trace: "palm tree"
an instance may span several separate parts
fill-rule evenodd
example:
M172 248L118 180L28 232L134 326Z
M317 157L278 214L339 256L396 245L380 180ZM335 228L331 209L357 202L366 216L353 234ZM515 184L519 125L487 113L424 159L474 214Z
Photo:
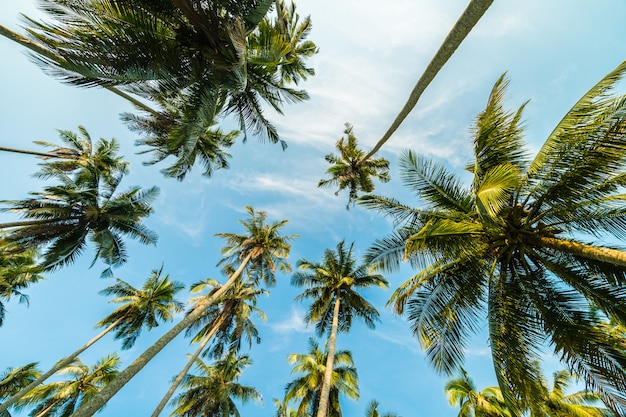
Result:
M305 320L310 323L315 323L318 336L328 332L328 357L326 366L325 375L321 389L319 406L317 412L317 417L326 417L329 407L329 397L335 352L337 331L348 332L352 324L352 318L356 316L364 321L369 328L374 328L379 316L376 308L357 292L375 286L386 288L387 282L382 275L375 274L365 265L357 266L353 256L353 243L348 249L342 240L337 246L336 252L328 249L324 251L324 260L320 263L314 263L304 259L298 260L298 267L301 271L296 273L292 278L292 284L298 287L305 287L304 292L295 298L296 300L313 299L312 303L307 312Z
M69 365L83 352L111 331L115 331L115 338L123 340L122 349L128 349L133 346L143 327L150 329L158 326L160 321L168 321L173 319L173 313L182 311L182 304L173 297L184 287L180 282L169 280L169 275L161 275L163 269L153 270L151 275L144 283L140 290L119 279L115 284L104 289L100 293L104 295L113 295L117 297L109 301L121 305L96 325L105 329L74 352L56 363L53 367L6 400L0 406L0 414L6 409L61 369Z
M54 170L60 170L64 172L70 172L91 166L98 170L105 176L111 177L121 173L126 174L128 170L128 162L116 154L119 149L119 144L113 139L109 141L101 139L94 145L90 135L83 126L78 126L79 134L68 130L58 130L60 137L64 144L63 146L43 141L35 141L34 143L51 149L47 152L41 152L1 147L0 150L38 156L45 160L43 171L37 176L46 177Z
M511 417L512 415L505 403L503 395L499 388L495 386L486 388L480 391L477 391L475 384L465 370L461 368L457 376L446 382L445 389L446 395L451 406L459 407L459 412L458 417Z
M310 31L310 19L300 22L294 6L286 7L281 3L280 25L265 16L272 4L271 0L230 2L177 0L170 3L144 1L123 2L107 0L95 0L77 5L58 0L46 0L42 9L57 21L49 25L27 18L29 39L25 40L9 31L0 32L33 50L38 61L53 74L68 82L81 86L101 85L120 93L125 91L142 99L132 101L146 116L124 116L139 130L147 128L148 137L140 142L155 146L156 160L163 160L163 152L178 159L174 166L166 170L167 175L185 176L184 165L194 162L189 155L204 154L202 160L209 175L213 168L223 167L223 158L228 156L221 148L230 146L228 141L211 143L212 135L207 133L218 117L233 114L238 118L244 135L248 129L281 144L276 129L263 115L261 99L281 114L283 102L297 102L308 98L306 92L287 87L313 74L313 70L304 64L305 59L317 52L315 45L306 39ZM145 105L145 101L154 102L161 110L155 110ZM193 151L194 143L205 150Z
M529 417L558 417L565 416L588 417L606 417L615 416L612 412L605 408L597 405L601 400L601 396L597 393L592 391L586 390L579 391L571 394L564 393L570 386L574 379L574 375L566 370L557 371L553 373L553 384L551 390L548 386L548 382L541 375L538 362L536 368L540 378L541 385L539 388L541 392L541 401L537 402L529 402L528 407L530 412Z
M317 415L320 398L328 363L328 352L320 350L318 343L312 338L308 340L309 349L307 354L290 354L287 361L294 366L291 374L303 374L286 385L285 392L284 407L293 402L297 402L297 408L294 412L296 417L313 416ZM332 417L342 417L339 399L341 394L355 400L359 399L358 379L357 372L353 362L351 353L345 350L341 350L336 353L333 363L331 383L329 396L330 400L328 415Z
M258 331L251 318L252 313L258 315L264 321L266 317L265 313L256 307L256 299L258 295L265 294L265 290L256 289L251 285L243 283L235 283L233 287L223 295L218 304L213 305L206 309L205 314L190 326L187 330L187 334L197 333L191 342L199 343L198 348L190 357L187 363L175 379L151 416L157 417L162 411L197 359L205 349L209 341L213 340L213 347L210 353L214 358L224 357L225 351L225 346L228 345L228 352L237 352L241 349L242 339L247 339L251 348L253 339L260 344ZM214 280L206 280L192 285L192 291L202 291L208 286L213 288L205 297L218 289Z
M626 96L612 96L611 89L626 72L626 61L586 93L562 119L534 159L530 160L523 148L521 121L523 106L516 112L505 112L501 103L508 81L502 76L491 92L486 109L478 116L474 130L474 161L466 168L474 175L470 189L464 188L460 179L442 165L407 151L400 160L402 180L424 201L422 208L413 208L394 199L374 196L363 196L362 204L392 217L396 222L396 232L374 244L365 258L387 270L396 270L403 259L421 270L395 290L391 299L398 314L406 312L414 333L436 370L449 374L463 362L465 344L469 335L477 330L482 312L486 311L490 342L498 382L509 405L514 405L516 396L532 399L538 395L531 382L537 379L532 365L546 341L571 369L583 378L615 411L618 404L626 405L626 352L619 349L616 338L598 328L593 309L621 324L626 323L626 253L614 246L588 243L584 237L624 236L626 232L626 210L622 202L626 163Z
M91 367L83 364L79 359L75 359L71 364L65 366L59 373L69 375L70 379L49 383L36 388L23 398L23 404L18 405L20 409L28 404L36 404L35 408L31 411L31 415L35 417L53 416L58 417L70 417L74 410L114 379L118 372L119 357L113 353L103 358Z
M222 252L229 254L232 259L238 259L240 263L239 267L230 274L229 278L219 289L197 304L192 312L179 322L142 353L138 358L119 374L117 378L88 402L83 405L72 417L87 417L92 415L99 409L173 339L197 320L204 314L206 308L216 303L225 292L234 285L246 268L250 268L250 274L255 277L262 276L269 282L273 282L277 264L280 269L287 271L291 269L285 260L289 254L290 246L289 241L298 235L281 236L280 229L286 224L286 220L265 224L266 212L257 212L251 207L246 207L250 217L250 221L240 221L249 233L248 235L226 234L216 234L226 238L227 245ZM254 268L262 268L264 272L256 272ZM239 247L234 246L235 242L239 242ZM232 267L232 262L226 265Z
M245 367L252 363L247 355L237 356L231 352L222 359L218 360L212 367L208 365L200 359L197 359L196 366L201 375L188 375L183 384L185 391L178 395L175 401L177 406L171 415L183 417L205 416L226 417L232 416L239 417L239 412L234 400L239 400L244 404L251 400L255 401L261 399L260 393L255 389L237 382Z
M18 297L20 303L28 303L28 296L21 291L34 283L45 278L40 274L44 271L37 263L38 253L36 249L32 249L22 250L11 243L3 240L2 234L0 234L0 326L2 326L5 316L5 309L3 301L9 301L13 296Z
M37 363L31 363L29 364L15 368L8 368L4 373L0 375L0 401L4 400L14 394L37 378L41 374L37 368ZM0 417L11 417L7 410L0 412Z
M121 193L116 192L126 170L126 164L114 155L117 146L114 141L108 142L102 140L98 148L102 148L107 158L98 158L74 172L68 173L61 169L61 163L46 163L39 176L55 179L59 184L46 186L42 192L31 192L32 197L27 199L2 201L10 206L0 210L19 213L25 220L0 224L0 229L9 229L5 239L22 248L47 247L42 256L45 269L54 269L73 262L84 249L88 238L97 246L93 262L100 258L110 266L119 266L127 260L126 247L121 236L126 235L145 244L155 244L157 235L139 222L152 212L151 203L158 193L158 187L153 187L144 191L137 187Z
M378 410L379 403L375 400L371 400L368 404L368 405L365 412L365 417L398 417L398 415L394 413L390 412L385 413L381 414Z
M351 154L355 156L361 156L360 160L355 160L349 165L344 163L342 150L338 142L337 147L341 153L340 157L328 155L325 159L333 165L326 171L332 178L320 181L320 185L328 183L337 183L340 187L339 192L348 185L350 189L348 207L352 202L359 191L371 193L372 181L363 180L351 182L347 185L341 178L377 176L378 172L371 172L371 163L384 159L373 159L373 157L390 138L416 105L422 94L438 73L492 4L494 0L470 0L469 4L451 30L409 95L407 101L383 136L367 154L363 151L355 150ZM362 168L362 173L354 173ZM356 150L356 138L354 144Z
M353 127L347 123L344 132L348 137L343 137L337 142L336 146L340 156L335 156L333 153L326 155L326 159L331 165L327 172L332 178L319 181L318 187L326 187L337 186L340 188L336 191L335 195L347 188L349 189L349 198L347 208L354 204L358 196L358 191L367 192L372 192L375 188L371 177L375 177L382 182L387 182L390 180L389 171L389 161L383 158L363 160L364 152L357 147L357 140L353 133Z
M286 261L291 247L290 243L293 238L300 237L296 234L283 236L278 232L289 221L283 220L266 225L266 213L262 211L257 212L251 207L247 205L246 210L250 217L249 221L239 221L245 230L245 234L231 233L219 233L215 235L225 239L226 243L221 252L225 256L217 265L223 265L226 272L232 271L234 265L239 264L241 269L247 271L250 279L257 283L261 281L268 287L275 285L275 275L277 270L286 274L291 272L291 265ZM231 282L234 280L231 274Z

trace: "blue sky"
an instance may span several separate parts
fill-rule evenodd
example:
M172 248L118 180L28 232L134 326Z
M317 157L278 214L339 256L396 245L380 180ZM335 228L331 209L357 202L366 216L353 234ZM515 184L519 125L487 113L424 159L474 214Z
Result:
M146 224L160 235L156 248L129 242L130 261L114 275L138 287L161 264L165 273L187 285L208 277L223 280L216 266L222 242L214 233L242 231L236 220L245 218L245 205L267 211L269 220L289 219L285 232L302 236L293 243L290 260L294 263L301 258L317 261L325 248L334 248L340 240L353 241L359 257L373 241L391 231L391 223L359 207L345 211L346 195L335 196L333 190L315 187L327 168L324 155L333 151L346 122L351 122L362 146L371 147L386 130L439 45L465 7L466 1L395 0L384 4L370 0L298 0L300 14L313 16L312 38L321 50L310 62L318 74L303 85L312 97L308 102L285 107L285 115L266 112L290 147L284 152L277 146L257 142L253 137L232 149L231 167L206 178L195 172L182 182L163 178L159 171L163 166L143 166L146 155L136 155L135 136L120 122L119 113L133 110L123 100L104 90L71 88L43 74L18 45L0 38L0 145L35 149L34 140L57 141L56 129L71 129L83 124L94 138L118 139L132 170L123 185L159 186L162 191ZM496 1L424 94L409 117L379 154L391 160L392 182L378 187L377 193L415 202L397 180L397 155L408 148L444 161L459 172L470 156L470 128L475 115L482 110L494 81L506 70L511 80L507 103L513 108L530 99L526 112L528 146L535 150L573 103L597 81L626 58L626 5L623 1L529 0L523 2ZM393 411L404 417L457 415L447 403L443 391L445 379L431 370L404 320L384 307L390 292L412 273L407 269L389 276L391 290L372 290L365 295L378 307L382 318L375 332L356 322L350 335L340 334L337 347L351 350L359 373L361 401L343 400L344 416L361 416L369 400L376 398L384 411ZM87 252L73 265L52 274L29 290L30 307L10 301L4 326L0 328L0 370L38 360L45 369L98 333L93 326L115 307L97 292L112 283L99 278L101 263L89 269L92 253ZM289 353L305 353L311 332L301 320L308 304L292 301L299 291L289 286L290 276L280 275L269 297L258 301L268 318L259 325L262 341L249 352L255 364L246 371L241 381L260 389L265 403L241 407L242 416L271 416L274 412L272 398L282 398L284 385L292 379L286 358ZM182 336L164 350L106 406L101 416L149 415L193 349ZM31 176L37 169L37 160L29 156L1 155L1 199L20 199L43 185ZM479 388L494 384L486 336L480 333L468 347L466 366ZM36 16L34 1L1 2L0 23L19 30L19 13ZM124 364L128 364L168 328L168 323L142 336L133 349L121 353ZM107 337L80 357L89 365L119 347L119 342ZM548 370L558 366L552 358L547 358Z

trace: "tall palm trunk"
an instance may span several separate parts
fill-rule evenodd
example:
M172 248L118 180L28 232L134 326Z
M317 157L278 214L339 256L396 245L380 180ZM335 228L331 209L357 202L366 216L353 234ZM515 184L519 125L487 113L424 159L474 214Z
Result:
M0 151L4 151L24 154L38 156L46 158L63 158L63 156L53 154L49 153L41 152L26 150L12 148L1 146L0 147Z
M317 417L326 417L329 406L329 397L332 380L332 375L334 363L334 358L339 316L340 304L340 297L337 293L334 307L331 331L328 341L328 354L325 371L320 397L319 406L317 412Z
M0 35L12 40L40 55L50 59L51 60L64 69L68 63L64 58L55 54L41 45L21 35L2 25L0 25ZM137 107L155 116L159 116L159 113L144 103L116 88L111 86L102 86L106 89L127 100Z
M440 70L449 59L465 38L491 5L494 0L471 0L469 4L453 27L418 81L404 106L387 131L368 154L363 157L362 161L366 161L376 153L398 128L415 106L422 94Z
M35 380L7 399L4 403L0 404L0 417L12 405L59 370L70 364L70 363L84 351L95 343L116 327L121 321L125 319L124 315L117 320L77 350L57 363L50 369Z
M158 417L165 407L167 403L183 380L186 375L193 364L194 363L210 340L224 322L226 316L222 313L216 324L212 327L209 333L205 336L197 350L191 357L172 384L150 417Z
M229 289L236 280L241 274L252 257L252 253L248 253L237 270L231 276L223 286L210 297L197 304L194 310L171 329L162 336L152 345L141 354L137 359L121 372L105 387L97 393L89 400L82 404L80 407L71 417L88 417L92 416L102 407L152 359L157 354L179 334L202 315L207 307L215 303L224 292Z
M540 244L546 247L572 254L599 261L618 265L626 267L626 251L617 250L615 249L598 247L564 239L541 237L539 239Z

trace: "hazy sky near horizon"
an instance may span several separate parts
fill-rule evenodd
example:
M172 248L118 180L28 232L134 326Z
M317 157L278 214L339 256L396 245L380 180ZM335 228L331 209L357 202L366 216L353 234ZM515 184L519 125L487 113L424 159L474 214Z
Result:
M49 77L28 59L21 46L0 37L0 145L36 149L33 140L59 142L56 129L75 130L78 125L85 126L94 139L115 137L122 145L121 153L131 162L131 171L121 187L159 185L161 192L145 224L160 235L155 248L129 241L129 262L114 275L138 287L158 267L187 286L208 276L224 281L217 267L222 241L214 233L243 231L237 221L245 217L245 205L268 212L268 221L289 219L285 232L301 235L293 243L290 260L294 264L300 258L319 261L325 248L335 248L339 241L354 242L359 258L372 242L393 230L389 221L359 207L345 210L347 195L315 187L328 166L324 159L342 134L346 122L351 123L362 147L369 148L381 137L406 100L415 83L468 2L464 1L395 0L383 3L370 0L298 0L297 7L301 16L312 15L313 29L310 37L320 49L310 63L317 75L301 85L312 97L305 103L286 105L282 116L268 110L266 114L289 145L287 149L250 139L231 148L231 167L206 178L197 169L182 182L165 178L158 172L164 165L144 166L147 155L137 155L136 137L118 118L132 107L106 90L74 88ZM568 109L594 84L626 58L626 3L619 0L528 0L523 2L496 1L423 95L412 113L379 154L391 161L392 182L377 186L377 192L415 205L415 198L400 184L396 157L407 148L445 162L460 173L471 156L470 130L496 79L506 71L511 81L506 104L513 109L530 100L525 111L528 147L535 151ZM351 350L359 373L361 400L342 399L343 416L362 416L369 400L377 398L383 411L392 411L403 417L455 416L458 412L447 404L443 389L446 378L433 372L404 320L384 306L392 291L413 272L407 269L389 276L390 290L371 290L365 294L380 310L381 321L373 332L357 321L350 334L339 334L338 348ZM77 263L52 274L29 289L30 307L9 301L4 326L0 327L0 371L37 360L46 369L98 333L92 326L116 307L96 293L113 282L98 278L103 264L88 268L94 253L86 251ZM272 398L282 398L285 384L293 379L286 358L289 353L306 353L308 337L314 332L301 321L308 304L292 301L300 290L289 285L290 276L279 275L269 297L260 299L258 306L268 314L266 323L258 322L262 343L249 351L254 364L245 371L241 381L262 391L264 403L241 406L242 417L274 415ZM170 379L181 369L193 347L181 336L161 353L105 407L100 416L149 415L167 389ZM43 185L32 177L39 161L29 156L2 154L0 199L20 199ZM495 384L485 333L473 339L466 354L466 367L480 389ZM0 23L20 32L19 14L36 15L35 1L0 2ZM166 324L143 334L133 349L120 352L124 367L172 325ZM88 365L119 348L119 342L108 336L80 357ZM558 366L552 358L546 357L548 370Z

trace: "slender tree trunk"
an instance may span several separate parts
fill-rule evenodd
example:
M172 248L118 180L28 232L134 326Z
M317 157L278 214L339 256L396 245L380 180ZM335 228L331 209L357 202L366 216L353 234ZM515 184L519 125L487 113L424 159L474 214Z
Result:
M543 246L576 255L599 261L618 265L626 267L626 252L621 250L599 247L563 239L544 237L539 237L539 243Z
M46 158L63 158L62 156L48 153L34 151L17 149L8 147L0 146L0 151L4 151L18 153L31 155L38 156Z
M199 303L194 310L171 329L162 336L152 345L141 354L137 359L121 372L109 384L80 406L80 408L70 417L85 417L92 416L102 407L152 359L157 354L179 334L202 315L205 309L216 302L226 290L230 288L243 271L252 256L250 252L244 259L239 267L231 276L223 286L210 297Z
M55 54L43 46L21 35L2 25L0 25L0 35L12 40L40 55L48 58L63 68L65 68L69 63L62 57ZM104 86L102 87L127 100L137 107L155 116L160 114L149 106L124 92L112 86Z
M328 354L323 382L320 397L319 406L317 412L317 417L326 417L328 412L329 404L329 397L332 379L332 375L334 363L334 358L339 316L340 304L340 297L337 293L334 307L332 324L331 327L331 332L328 341Z
M117 320L77 350L68 356L58 362L50 369L28 385L23 388L15 394L7 399L4 403L0 404L0 416L12 405L39 385L46 380L56 372L69 364L84 351L104 336L119 324L125 317L124 315Z
M387 131L374 147L362 160L365 161L372 157L376 153L398 128L415 106L421 95L472 29L484 14L493 2L493 0L471 0L469 4L453 27L418 81L411 93L406 103Z
M158 417L165 407L167 403L183 380L186 375L193 364L194 363L210 340L224 322L225 320L225 315L221 314L219 319L216 324L212 327L209 333L205 336L197 350L191 357L172 384L150 417Z
M60 399L59 399L55 401L50 405L43 410L38 414L34 417L42 417L46 415L51 409L61 401Z

